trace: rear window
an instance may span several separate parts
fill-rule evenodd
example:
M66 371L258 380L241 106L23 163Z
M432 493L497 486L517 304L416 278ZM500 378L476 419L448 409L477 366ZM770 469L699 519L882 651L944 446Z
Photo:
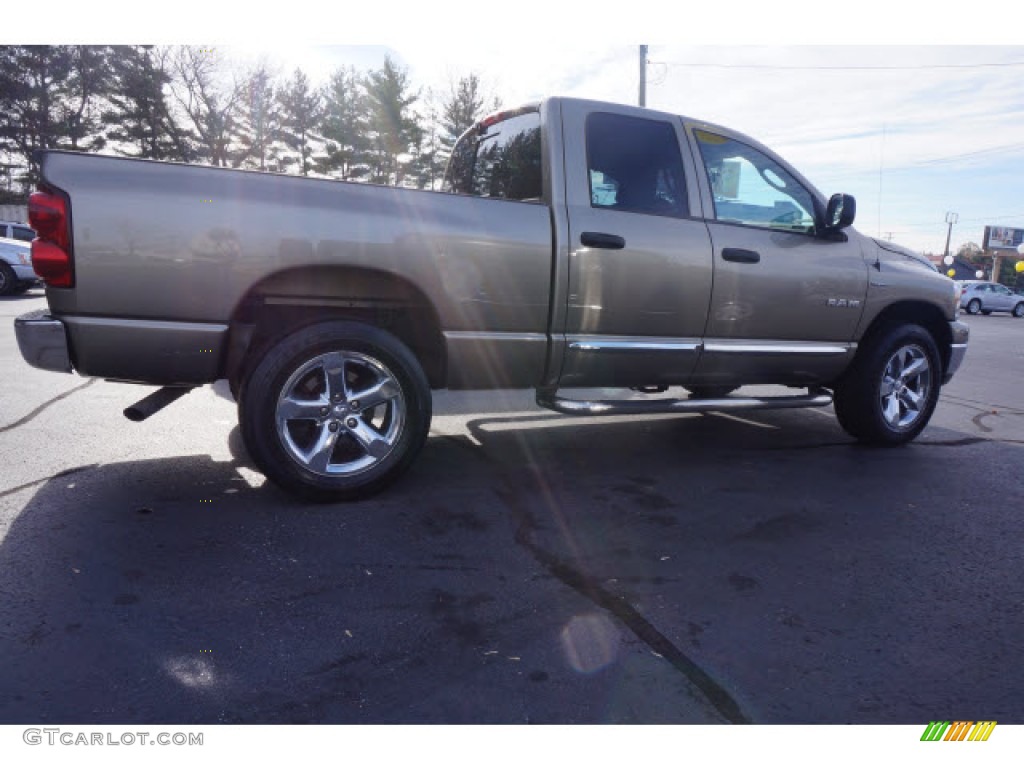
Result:
M443 191L460 194L520 201L541 201L543 196L541 149L540 114L535 110L514 114L489 126L477 128L463 136L454 149L445 176Z

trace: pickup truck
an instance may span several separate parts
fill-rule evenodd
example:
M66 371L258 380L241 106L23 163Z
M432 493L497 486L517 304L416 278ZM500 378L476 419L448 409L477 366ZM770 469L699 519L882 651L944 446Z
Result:
M15 319L17 336L24 360L37 367L163 387L124 412L139 421L195 386L226 378L236 399L242 435L252 458L271 481L318 501L353 498L383 489L406 469L426 442L433 389L533 388L541 406L568 414L672 413L833 406L841 426L861 442L902 444L919 435L966 352L968 328L959 321L956 285L912 252L854 231L855 201L850 195L823 196L803 176L759 142L727 128L667 113L587 100L554 98L487 117L464 134L454 149L440 192L52 151L41 154L42 182L30 202L34 268L45 283L49 309ZM768 397L732 394L739 386L779 384L805 391ZM592 387L623 389L619 399L572 398L572 389ZM679 385L687 396L657 396Z

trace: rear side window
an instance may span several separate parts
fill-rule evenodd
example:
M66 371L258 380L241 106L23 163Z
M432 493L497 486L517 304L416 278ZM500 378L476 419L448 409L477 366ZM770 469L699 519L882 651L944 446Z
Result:
M688 215L682 160L676 133L670 122L608 113L593 113L587 118L586 135L589 181L592 207L656 215L683 217Z
M31 242L35 237L35 232L29 228L14 226L12 237L15 239L27 242Z
M452 193L520 201L540 201L543 197L540 115L538 111L525 111L486 126L482 126L463 136L453 150L442 189Z

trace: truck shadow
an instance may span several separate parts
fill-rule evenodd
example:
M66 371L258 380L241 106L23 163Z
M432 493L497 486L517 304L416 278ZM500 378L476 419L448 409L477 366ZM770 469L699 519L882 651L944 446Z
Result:
M742 717L765 722L929 722L940 709L1003 721L1020 719L1024 625L1019 546L1022 525L1005 496L1021 488L962 483L962 466L1019 467L1022 450L932 430L925 443L890 452L854 447L829 421L783 412L748 423L713 416L590 423L547 415L476 419L459 435L434 435L409 475L381 497L357 503L319 506L296 503L251 472L235 438L233 462L195 456L94 466L55 476L35 490L0 544L0 656L0 723L722 722ZM606 634L594 638L591 619L584 640L572 641L574 621L602 616Z

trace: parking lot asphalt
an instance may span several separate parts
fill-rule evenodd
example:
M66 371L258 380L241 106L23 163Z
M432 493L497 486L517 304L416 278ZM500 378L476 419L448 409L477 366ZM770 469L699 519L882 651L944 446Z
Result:
M839 428L831 409L610 419L567 418L538 409L527 392L437 393L431 436L417 464L393 489L368 501L324 506L297 502L264 482L241 448L233 404L222 383L196 390L142 424L127 422L120 412L150 389L38 371L20 361L12 318L44 305L41 290L0 301L0 711L2 723L924 723L941 718L1024 723L1024 589L1020 577L1024 536L1024 322L1007 316L967 317L973 335L964 368L944 391L932 423L915 444L883 451L858 446Z

